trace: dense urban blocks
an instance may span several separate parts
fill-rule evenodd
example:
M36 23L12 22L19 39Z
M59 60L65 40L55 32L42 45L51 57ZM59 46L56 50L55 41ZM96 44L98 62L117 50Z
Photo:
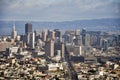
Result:
M120 65L120 53L119 55L120 47L120 34L114 33L105 32L97 31L87 31L87 29L82 29L82 31L78 30L80 29L74 30L66 30L64 34L62 31L58 29L50 30L51 29L46 29L41 32L38 29L34 31L31 29L33 28L32 23L26 23L25 26L25 34L19 35L19 32L17 35L17 32L15 28L15 23L13 26L12 33L11 31L11 36L4 36L0 37L0 79L19 79L23 80L25 79L38 80L36 79L45 80L75 80L102 80L119 80L120 78L120 69L119 71Z

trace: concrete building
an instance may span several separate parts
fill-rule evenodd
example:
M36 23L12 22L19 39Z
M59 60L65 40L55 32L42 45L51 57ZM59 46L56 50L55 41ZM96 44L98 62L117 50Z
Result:
M76 38L74 40L74 44L78 46L82 46L82 37L80 35L76 35Z
M90 35L88 34L86 34L85 39L85 46L90 46Z
M82 44L85 45L85 41L86 35L86 29L82 29Z
M55 32L51 30L48 30L47 40L51 40L49 39L55 40Z
M30 23L26 23L25 26L25 34L31 33L32 31L32 24Z
M63 60L64 59L65 49L64 43L60 42L59 43L55 43L54 46L54 50L57 55L57 51L60 50L60 56Z
M79 29L75 31L75 35L80 35L80 30Z
M46 41L47 37L47 31L45 30L43 30L42 35L42 41Z
M15 40L15 39L17 36L17 32L15 28L15 23L13 26L11 37Z
M48 56L53 57L54 57L54 41L52 40L48 40L50 41L46 41L45 44L45 52Z
M108 50L108 42L105 38L103 41L103 50L106 51Z
M40 33L39 29L37 29L34 31L35 35L35 41L39 41L37 40L40 39L41 36Z
M62 32L58 29L56 29L54 30L55 34L56 41L58 41L62 42Z
M31 34L30 32L30 37L29 41L30 39L29 43L29 47L32 49L36 48L35 47L35 33L33 32Z

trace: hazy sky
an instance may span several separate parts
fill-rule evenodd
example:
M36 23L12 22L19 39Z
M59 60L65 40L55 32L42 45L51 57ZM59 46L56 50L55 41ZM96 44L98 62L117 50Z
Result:
M59 21L76 20L87 19L110 18L116 18L120 17L120 0L0 0L0 19L5 20L30 20L47 21Z

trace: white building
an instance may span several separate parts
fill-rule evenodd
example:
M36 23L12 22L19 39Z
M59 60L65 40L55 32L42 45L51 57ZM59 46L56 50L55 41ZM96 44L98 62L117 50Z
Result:
M29 41L30 39L29 44L30 48L33 49L35 48L35 33L33 32L31 34L30 32L30 37Z
M17 32L15 28L15 23L12 30L11 38L12 37L14 39L16 39L17 35Z

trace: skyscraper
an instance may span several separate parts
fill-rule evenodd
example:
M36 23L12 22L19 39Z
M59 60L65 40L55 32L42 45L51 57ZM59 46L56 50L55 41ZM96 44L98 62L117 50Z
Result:
M85 41L86 35L86 29L82 29L82 44L85 45Z
M48 56L53 57L54 55L54 41L52 40L48 40L50 41L46 41L45 44L45 52Z
M45 28L42 33L42 41L46 41L47 36L47 32Z
M35 32L35 41L39 41L37 40L40 39L41 35L40 37L40 33L39 29L37 29L33 32Z
M106 51L108 50L108 42L105 38L103 41L103 50Z
M76 30L75 33L75 35L80 35L80 30Z
M31 33L32 31L32 24L30 23L26 23L25 26L25 34Z
M59 29L55 29L54 31L55 33L55 37L57 42L61 42L62 40L62 33Z
M82 46L82 39L81 35L76 35L74 40L74 44L78 46Z
M15 23L13 26L11 37L14 39L17 37L17 32L15 28Z
M54 44L54 50L56 54L57 50L60 50L60 55L63 60L64 58L65 54L64 56L65 52L65 47L64 43L60 42Z
M55 40L55 32L51 30L48 30L47 40L51 40L49 39Z
M85 46L90 46L90 35L88 34L86 34L85 39Z
M31 34L30 32L30 36L29 45L32 50L33 49L35 48L35 33L33 31Z

